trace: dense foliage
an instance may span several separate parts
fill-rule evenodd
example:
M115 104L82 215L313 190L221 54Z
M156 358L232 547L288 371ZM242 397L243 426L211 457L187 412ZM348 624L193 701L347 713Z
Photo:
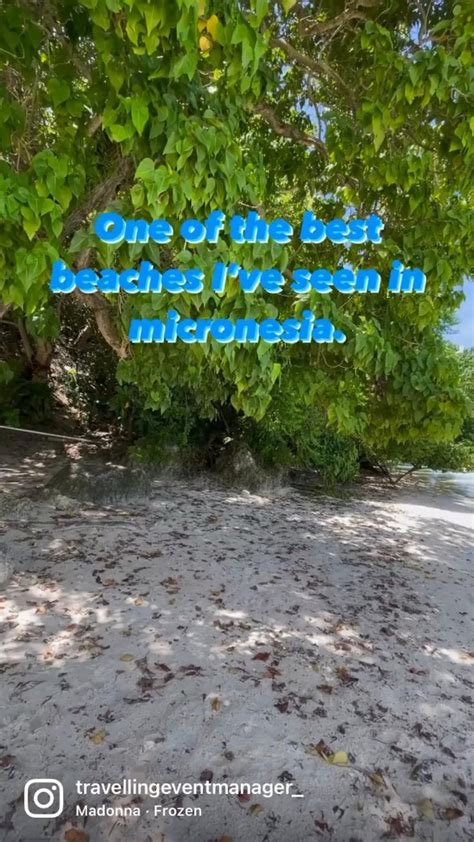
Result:
M234 285L222 297L212 293L127 297L76 294L87 318L110 348L109 366L118 364L114 411L144 432L171 426L191 437L210 423L232 432L239 427L266 452L278 440L298 462L320 466L333 451L351 474L356 452L379 462L412 458L414 451L430 453L458 437L468 406L460 383L460 357L443 341L443 333L461 299L459 285L472 271L472 210L474 142L472 44L474 17L469 5L443 0L430 4L375 0L328 1L208 0L59 0L40 6L33 0L21 0L0 5L1 116L0 133L0 314L21 339L23 358L34 380L46 380L59 336L64 338L64 303L47 291L52 261L60 257L73 266L130 266L147 257L159 267L198 265L208 272L214 261L237 259L242 266L292 268L300 266L337 268L344 261L379 268L384 278L394 257L424 269L429 280L425 295L315 295L246 296ZM296 224L307 207L326 220L349 213L378 213L385 221L383 243L376 247L303 246L237 246L222 240L215 246L100 245L90 230L96 212L113 207L125 216L166 217L176 225L186 217L204 218L216 206L229 214L256 207L269 219L284 215ZM125 338L131 316L163 316L171 305L183 315L253 317L296 315L308 307L343 329L349 340L341 346L250 346L190 345L129 347Z

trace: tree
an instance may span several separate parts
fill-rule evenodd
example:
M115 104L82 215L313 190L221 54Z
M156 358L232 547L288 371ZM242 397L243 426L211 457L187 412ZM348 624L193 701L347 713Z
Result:
M457 361L442 339L443 327L461 300L457 285L472 265L472 165L474 145L469 98L472 92L469 45L473 34L472 14L465 5L372 2L267 2L168 0L57 0L39 17L34 0L22 0L0 8L2 122L0 128L0 244L2 313L16 324L33 367L57 334L61 320L57 299L47 292L51 263L60 256L74 266L129 266L146 257L161 267L198 265L208 273L215 260L237 260L243 266L307 266L374 265L386 274L394 258L423 267L429 280L423 296L364 295L246 296L233 286L221 297L205 289L200 295L120 297L82 296L82 302L118 361L117 378L140 394L144 407L166 414L186 395L187 410L196 420L221 415L230 405L237 414L262 421L281 391L294 394L294 403L322 413L334 432L357 439L369 453L386 453L423 440L447 442L458 434L465 410ZM124 216L167 217L177 227L185 216L202 218L215 206L229 214L255 206L270 218L283 215L296 223L306 207L325 220L353 211L365 216L376 211L385 221L383 244L374 249L290 246L238 246L223 239L216 247L104 246L91 234L91 221L98 211L113 207ZM308 306L343 329L349 340L341 346L221 346L217 344L129 348L126 330L131 316L160 317L172 306L183 315L250 317L293 315Z

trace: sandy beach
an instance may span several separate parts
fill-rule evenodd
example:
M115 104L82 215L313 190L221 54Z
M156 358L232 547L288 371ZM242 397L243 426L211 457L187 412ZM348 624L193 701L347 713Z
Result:
M8 439L0 460L1 622L1 697L0 763L1 793L0 838L6 842L126 842L304 842L311 839L363 842L382 839L473 840L472 795L474 664L472 612L472 500L450 492L436 493L410 486L395 491L363 486L340 494L310 493L287 486L264 487L257 493L220 486L210 479L155 478L145 493L121 493L101 501L69 497L54 480L67 460L62 446L31 441L18 459ZM166 797L77 795L76 782L120 782L125 778L143 782L291 782L288 795L171 794ZM23 787L31 778L56 778L64 785L64 812L49 820L28 818L23 809ZM167 807L201 809L201 815L154 815L156 801ZM76 814L80 801L91 807L105 804L115 810L113 815ZM116 808L129 805L135 814L122 816Z

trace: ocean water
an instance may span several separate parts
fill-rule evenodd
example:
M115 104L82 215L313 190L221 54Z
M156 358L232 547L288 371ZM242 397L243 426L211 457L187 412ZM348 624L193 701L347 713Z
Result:
M419 470L415 475L418 482L431 491L438 493L453 493L460 496L474 499L474 472L446 472L427 470Z

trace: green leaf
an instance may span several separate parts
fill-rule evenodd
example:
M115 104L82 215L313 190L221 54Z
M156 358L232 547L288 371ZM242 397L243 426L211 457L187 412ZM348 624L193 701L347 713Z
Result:
M379 114L376 113L372 115L372 128L374 136L374 145L376 152L380 149L385 137L385 130L382 123L382 120Z
M135 177L145 180L149 180L152 179L155 171L155 166L154 161L150 158L144 158L140 163L137 168L135 173Z
M131 114L133 124L140 135L142 134L149 117L149 109L147 101L143 98L135 98L132 103Z
M161 17L161 11L157 2L152 2L147 5L144 12L144 15L146 23L147 33L150 34L157 26L160 21Z
M132 203L135 208L143 206L145 198L145 190L142 184L135 184L132 188L130 192Z
M29 238L31 240L40 227L41 222L37 217L32 219L23 221L23 227Z
M165 166L161 165L157 170L154 175L154 183L160 193L168 188L172 182L174 177L174 173L169 170Z
M48 91L54 106L56 107L68 100L71 94L70 87L66 81L56 78L52 78L48 83Z
M125 74L122 68L118 67L114 65L109 65L107 69L108 76L111 82L114 89L118 92L122 86L125 79Z
M281 4L286 14L288 15L291 10L296 4L297 0L281 0Z
M269 4L269 0L256 0L255 6L256 20L258 26L268 13Z
M189 51L174 63L172 74L174 78L178 78L183 75L187 75L190 80L194 77L197 68L198 60L198 56L196 51Z
M124 126L117 124L112 125L109 131L112 139L116 142L121 142L128 139L132 137L134 133L134 127L129 123Z
M414 90L413 85L408 82L405 85L405 97L407 100L409 104L411 104L415 98L415 94Z

